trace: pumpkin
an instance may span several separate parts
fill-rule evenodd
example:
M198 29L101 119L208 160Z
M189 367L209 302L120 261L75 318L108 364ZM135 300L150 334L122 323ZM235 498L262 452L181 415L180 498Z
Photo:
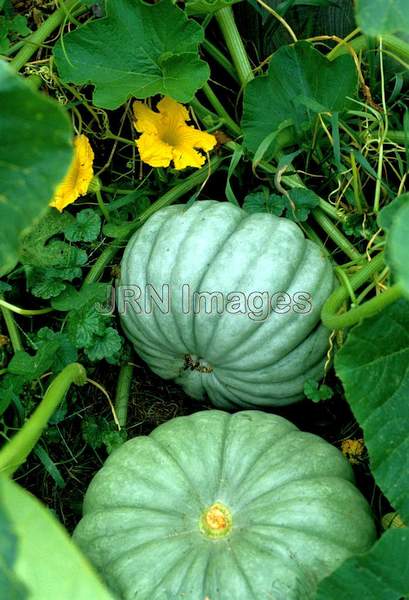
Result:
M117 304L124 330L139 354L155 373L166 379L175 379L191 397L201 400L206 393L214 405L220 408L289 404L302 398L305 380L319 378L323 372L324 356L328 346L328 332L320 323L321 307L333 289L334 279L332 266L317 245L305 238L300 228L293 221L265 213L250 214L228 202L200 201L187 209L182 205L167 207L157 212L130 238L121 265L121 276L117 291Z
M243 411L232 415L223 411L209 410L173 419L158 427L149 435L131 439L112 453L92 481L85 495L83 516L74 533L74 539L121 600L307 600L314 598L318 582L329 574L349 556L366 551L375 540L375 531L368 504L354 485L351 466L337 449L316 435L302 432L284 418L259 411Z

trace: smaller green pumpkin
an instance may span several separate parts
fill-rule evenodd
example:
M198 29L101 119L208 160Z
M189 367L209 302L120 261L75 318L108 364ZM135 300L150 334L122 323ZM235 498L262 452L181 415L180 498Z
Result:
M282 417L255 411L244 411L233 415L212 409L172 420L154 430L149 437L137 437L127 442L112 454L90 484L84 503L84 515L74 532L74 538L121 600L287 600L313 600L318 583L351 555L366 551L375 540L375 531L368 504L354 485L351 466L337 449L315 435L304 433Z

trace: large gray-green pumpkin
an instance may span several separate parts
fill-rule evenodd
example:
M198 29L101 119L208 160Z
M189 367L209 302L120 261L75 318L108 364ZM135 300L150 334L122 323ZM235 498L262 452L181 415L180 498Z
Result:
M304 600L313 599L318 581L327 576L350 555L366 551L375 540L374 527L366 501L354 485L351 467L338 450L317 436L302 432L282 417L255 411L244 411L231 415L222 411L212 410L174 419L160 426L147 437L137 437L127 442L113 453L93 479L85 496L83 517L75 531L74 538L121 600Z
M334 284L332 267L317 245L305 238L301 230L293 221L268 214L249 214L228 202L200 201L189 208L179 205L161 209L130 239L121 266L121 277L117 292L118 305L124 329L137 351L155 373L166 379L174 379L194 398L201 399L206 392L215 406L226 408L236 405L244 407L287 404L301 399L306 379L321 377L329 333L320 323L320 311ZM268 295L272 309L267 316L266 303L260 294ZM198 291L203 299L194 305L189 303ZM213 304L208 297L207 307L204 299L206 294L213 294ZM151 302L156 293L161 302ZM259 312L255 298L259 295Z

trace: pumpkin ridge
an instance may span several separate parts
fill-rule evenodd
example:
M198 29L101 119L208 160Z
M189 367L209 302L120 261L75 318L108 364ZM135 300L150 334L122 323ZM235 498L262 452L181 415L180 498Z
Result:
M223 367L219 366L216 371L220 377L221 372L229 377L229 373L234 374L234 380L238 383L267 383L282 383L288 381L288 373L282 376L280 372L280 378L275 377L271 379L269 375L268 380L262 381L256 379L257 375L252 368L241 368L239 373L231 367ZM317 334L321 332L324 329L321 322L318 322L308 337L301 341L299 345L285 355L278 361L271 365L266 363L265 367L260 368L260 370L268 369L270 367L280 370L280 363L285 361L291 353L299 349L302 345L312 341L314 344L309 352L307 356L313 355L316 360L316 353L313 353L317 343ZM299 373L295 372L293 376L297 377L305 372L304 367L304 360L302 365L301 363ZM308 367L309 369L321 363L323 357L321 357ZM244 373L253 374L253 379L245 379ZM228 385L233 385L229 379ZM313 336L315 336L313 340L309 339Z
M302 535L303 537L308 538L320 540L322 544L322 535L311 530L306 531L304 528L301 532L299 528L286 525L277 524L277 525L262 523L260 523L260 527L267 529L287 530L292 532L298 535ZM324 543L329 546L345 551L345 548L351 554L356 554L356 548L349 547L345 545L341 545L337 540L329 538L330 537L326 536ZM259 538L264 539L268 541L273 537L270 531L267 535L260 531L260 532L252 530L252 533ZM279 542L282 544L282 541Z
M243 581L245 581L247 587L251 594L251 597L255 600L260 600L258 592L256 593L253 589L247 574L243 566L239 560L235 551L233 543L230 546L230 554L232 558L238 569L238 570L242 577Z
M146 261L145 269L146 271L146 284L149 284L148 279L152 270L152 264L155 259L155 252L157 249L158 245L161 241L161 234L166 227L169 227L171 218L163 221L159 229L157 230L154 242L151 247L150 252ZM160 321L157 316L157 311L153 308L151 315L154 321L155 326L163 338L166 341L171 353L176 356L178 354L172 350L172 340L168 338L166 331L161 326ZM173 219L177 219L181 212L174 214ZM183 239L183 237L179 243L177 253L183 240ZM180 338L183 346L186 346L184 340ZM169 313L174 321L172 311Z
M285 331L292 328L297 324L299 330L299 314L292 310L291 316L286 318L284 324L279 328L280 320L273 326L272 331L268 330L269 324L273 322L268 319L262 323L266 325L263 331L259 328L253 330L240 347L240 351L237 355L218 365L220 367L226 367L237 368L239 363L244 358L254 353L254 344L257 349L263 346L266 342L265 337L269 337L276 334L278 328L281 335L284 336L289 333ZM317 320L311 318L311 325L306 332L305 330L298 334L299 341L290 349L278 358L274 357L274 363L280 360L294 350L314 329L320 321L319 315ZM286 290L287 294L291 286L295 286L297 276L308 264L310 257L306 251L302 256L297 269ZM314 290L309 292L313 296L314 292L320 287L321 281L325 273L327 265L324 262L322 272L320 269L316 278L316 284ZM252 348L248 348L249 343L258 333L261 339L255 341ZM260 367L253 365L249 369L255 370ZM306 244L305 247L312 248Z
M133 312L129 312L121 320L123 325L129 320L133 327L132 328L137 330L139 337L142 333L143 338L150 340L153 345L157 345L173 355L172 349L166 337L162 335L162 339L155 331L154 328L146 326L143 321L134 318ZM133 236L125 250L121 265L121 284L130 286L135 283L131 274L134 266L132 260L135 248L143 235L142 229L138 229ZM170 213L178 214L180 211L179 206L171 206L166 208L164 212L156 212L147 223L152 228L159 220L159 227L153 230L155 234L155 241L157 234L167 222L166 216ZM145 269L142 271L144 280L136 283L142 288L147 285L146 276L146 269L153 251L154 243L145 258L144 263ZM163 344L163 336L167 343ZM133 332L129 339L134 337Z
M299 256L299 260L289 280L285 285L286 291L295 277L299 266L304 260L304 254L300 250ZM217 331L222 322L222 318L216 322L210 339L207 344L206 351L207 353L213 341ZM265 321L260 321L258 328L254 327L247 336L243 344L244 346L250 339L268 320L267 318ZM234 289L240 289L241 283L246 280L246 273L250 268L250 264L247 270L242 274ZM260 259L260 253L255 253L254 260L250 263L254 268L254 263L257 264ZM279 222L272 230L270 240L278 232L280 224ZM215 361L217 363L216 367L222 367L224 363L219 364L217 357ZM303 249L305 246L306 239L302 237L304 244ZM270 224L278 223L274 219ZM247 218L248 219L253 215L248 215ZM225 351L224 355L226 355Z
M305 580L301 583L297 569L303 569L305 576L309 575L310 580L313 580L314 587L316 583L316 574L306 573L300 561L295 556L290 546L285 541L280 538L276 538L269 536L269 541L273 541L275 548L276 556L282 563L284 562L286 567L294 574L297 581L305 589ZM253 535L247 536L246 534L245 539L246 543L256 549L260 553L267 555L271 555L271 551L264 546L256 543L252 536L257 538L261 538L258 533L249 532ZM289 556L291 556L291 560L287 562L287 556L283 551L284 547ZM274 600L288 600L282 596L279 598L274 596ZM258 597L256 600L260 600Z
M188 230L185 235L182 239L178 247L174 261L173 266L171 270L169 278L169 282L173 281L174 272L176 267L178 263L179 258L187 239L197 233L195 232L193 227ZM172 318L176 328L180 337L187 349L187 354L192 354L195 350L189 348L189 344L184 340L181 332L180 325L178 319L178 315L172 313ZM203 208L200 212L201 215L207 211L212 208L211 203ZM195 341L193 335L193 341Z
M253 406L262 406L273 398L280 402L284 406L288 397L303 397L303 382L309 378L313 378L322 370L324 363L324 358L321 358L319 361L298 375L294 376L293 380L289 384L288 379L280 382L258 382L246 381L242 379L238 379L235 381L227 380L219 375L219 378L222 383L224 388L230 390L235 397L240 398L243 396L247 397L251 394L248 389L253 387L255 382L259 389L256 391L252 390L253 402ZM284 396L280 389L283 386L287 387L287 392L288 396ZM300 387L298 391L291 391L292 386Z
M235 228L225 237L215 253L209 259L209 267L203 272L202 276L196 285L196 290L200 292L202 284L205 278L208 274L215 257L219 255L221 251L226 244L235 234L240 226L246 219L247 214L243 213L240 220L236 225ZM199 346L197 338L197 315L193 313L192 324L192 329L194 344L198 354L205 354L199 351Z
M300 473L299 477L294 477L283 482L271 488L267 492L259 493L257 497L258 498L262 497L263 495L279 489L290 483L297 481L314 479L320 475L305 476L305 471L304 474ZM254 469L259 461L266 455L265 447L263 451L258 453L255 460L251 464L242 479L238 482L237 486L243 485L243 480L247 478L250 471ZM270 450L279 443L282 443L285 437L296 434L300 434L305 433L298 430L291 430L286 432L275 440L270 443L268 448ZM240 507L240 499L238 497L236 507L237 507L235 512L241 512L252 503L254 499L249 500L247 503ZM258 474L258 478L262 478L274 464L269 463L264 473ZM292 453L292 457L299 455L303 456L304 452L302 447L299 447L297 454ZM333 476L334 479L339 479L340 475L338 474L337 476ZM345 473L341 475L345 478ZM307 440L306 436L303 440Z
M164 583L168 577L173 571L174 569L182 560L186 560L186 555L181 555L177 561L171 565L169 569L165 573L165 574L157 583L153 589L149 590L150 595L149 600L154 600L154 594L158 589ZM188 551L187 556L191 559L188 566L185 571L184 575L186 576L186 574L196 558L197 554L197 548L196 552ZM193 554L193 559L191 558ZM179 590L180 588L182 586L179 586Z

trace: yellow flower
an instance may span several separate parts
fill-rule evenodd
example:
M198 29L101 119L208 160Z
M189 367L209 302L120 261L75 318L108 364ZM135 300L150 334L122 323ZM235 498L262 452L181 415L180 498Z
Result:
M164 97L157 105L158 112L154 112L145 104L135 100L133 107L135 119L134 123L136 130L142 134L136 142L142 161L154 167L168 167L172 160L176 169L180 170L186 167L201 167L206 159L204 155L196 150L198 149L208 152L216 145L216 138L212 135L185 124L190 118L186 108L169 97Z
M53 198L49 205L56 208L61 212L68 205L74 202L78 197L86 194L93 176L93 164L94 154L89 141L85 135L77 135L74 140L74 157L69 169L64 179L57 187Z

